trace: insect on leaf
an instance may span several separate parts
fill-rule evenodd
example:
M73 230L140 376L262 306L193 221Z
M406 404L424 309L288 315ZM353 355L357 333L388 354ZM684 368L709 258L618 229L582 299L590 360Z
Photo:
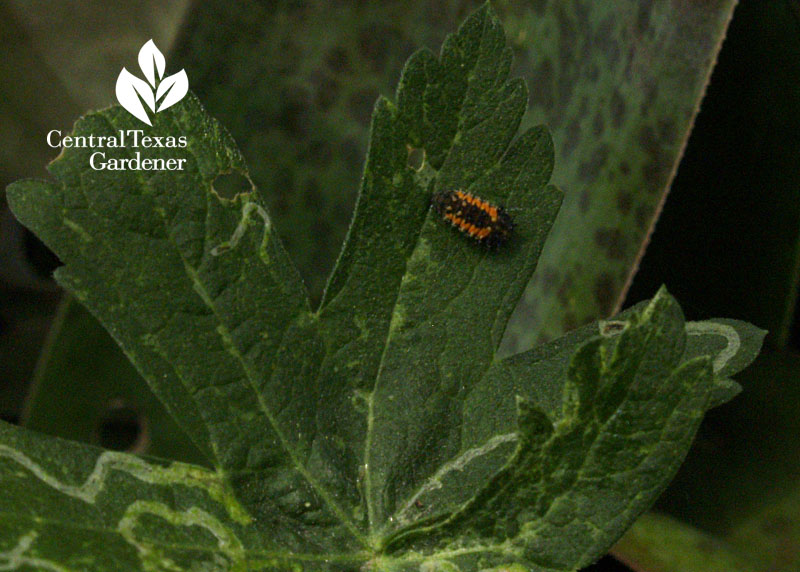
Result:
M683 458L720 377L745 366L743 343L717 372L713 363L729 346L692 353L680 307L665 291L619 321L503 360L495 357L506 323L531 276L562 199L550 182L554 150L546 127L517 132L528 101L525 83L508 77L512 55L495 12L485 4L445 41L439 54L419 50L406 64L394 102L381 97L374 107L370 146L352 226L319 308L311 309L303 284L280 243L271 217L254 192L221 197L212 185L219 174L248 171L232 140L191 95L153 117L152 136L185 135L188 147L151 149L160 158L185 158L184 171L93 170L87 167L92 149L71 147L49 166L53 181L21 181L7 190L12 209L64 262L55 277L103 323L207 462L207 467L104 451L0 425L0 518L0 566L92 570L320 570L324 571L481 570L500 567L546 571L571 570L597 559L656 498ZM513 235L493 250L449 229L431 206L432 196L457 189L513 213ZM125 109L114 107L81 118L73 134L103 136L142 127ZM109 158L130 158L131 148L106 149ZM421 152L423 161L409 165L409 152Z

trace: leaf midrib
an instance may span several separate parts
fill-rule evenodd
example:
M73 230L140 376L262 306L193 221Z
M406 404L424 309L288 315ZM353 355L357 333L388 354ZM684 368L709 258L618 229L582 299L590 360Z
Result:
M368 541L347 515L331 497L326 489L316 481L297 456L257 388L254 374L246 363L238 347L234 342L225 323L203 284L198 278L198 273L185 258L171 237L165 214L155 210L154 212L160 217L164 226L166 240L174 249L184 266L185 273L191 281L195 291L209 310L213 313L219 328L215 328L224 343L230 348L241 368L248 385L256 397L259 408L270 424L282 447L291 461L294 468L309 484L317 493L330 510L361 544L368 548ZM151 192L155 191L137 170L136 175L142 188L148 188ZM282 339L297 317L288 321L283 331ZM107 116L103 115L104 119L112 129L118 129ZM205 193L207 214L210 210L208 206L211 197L209 193ZM196 164L201 164L198 158L188 147L186 151L193 155ZM124 151L131 157L132 153L124 146ZM218 470L222 469L217 461L215 464ZM204 224L204 232L208 231L208 226ZM208 236L205 236L203 241L207 243ZM156 192L152 196L159 196Z
M384 343L373 387L367 399L368 403L367 424L363 458L364 462L364 469L365 495L367 507L369 536L376 547L381 546L381 539L376 537L375 509L372 499L372 481L369 464L374 422L374 397L380 380L393 331L392 325L397 314L397 308L402 289L403 279L406 275L411 254L405 258L403 265L403 273L397 288L387 329ZM449 155L453 148L454 143L463 129L463 121L462 112L466 101L470 93L470 87L474 81L472 73L481 59L477 56L467 75L467 83L457 113L459 119L458 126L447 147ZM486 38L486 34L489 18L484 15L477 54L480 54ZM411 253L415 250L419 243L419 233ZM397 116L396 109L392 109L392 119L396 120ZM432 179L438 178L439 169L433 169L436 173ZM441 66L441 53L436 62ZM422 224L428 220L427 215ZM426 89L431 84L427 83Z

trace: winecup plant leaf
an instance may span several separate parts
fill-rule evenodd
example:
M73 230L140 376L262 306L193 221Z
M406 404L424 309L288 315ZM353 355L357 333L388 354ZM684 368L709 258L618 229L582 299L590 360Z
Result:
M269 214L253 191L223 198L213 187L217 175L248 171L230 136L204 112L194 95L154 117L148 136L186 136L188 147L147 150L161 158L186 158L184 171L94 171L87 166L93 149L70 146L50 166L55 182L22 181L7 190L12 210L64 261L56 276L104 324L212 468L102 452L3 426L0 441L0 480L14 495L0 515L0 564L103 570L465 570L517 565L534 571L572 570L597 559L656 498L680 463L720 380L745 362L715 375L714 362L729 346L689 344L681 310L665 290L614 326L604 325L580 339L501 360L495 356L508 319L531 276L560 204L560 192L548 184L553 165L553 146L545 127L516 134L528 100L524 82L508 79L511 57L501 25L488 5L475 12L444 44L438 57L424 49L407 61L394 102L380 98L374 109L370 146L354 219L319 309L312 311L301 282L280 243ZM490 251L449 227L430 207L432 193L459 188L506 207L515 220L514 236L503 248ZM79 120L74 136L108 136L142 126L117 106ZM130 158L131 148L107 148L107 157ZM66 528L74 541L65 545L59 533ZM746 353L741 346L725 364Z
M570 570L590 563L613 543L653 501L662 481L676 471L717 386L726 388L726 379L718 375L739 369L730 353L752 328L741 323L719 335L713 322L685 324L677 304L663 289L648 305L633 310L612 322L595 324L574 332L570 337L497 362L465 400L463 452L416 492L413 503L425 507L426 518L399 533L393 541L402 545L411 542L434 547L464 569L476 569L489 563L515 562L543 570ZM464 483L486 479L495 475L477 496L464 500ZM499 471L496 449L510 445L516 448ZM692 357L712 344L717 347L704 356ZM444 515L436 514L441 504L449 509ZM716 346L720 335L729 343ZM530 385L531 376L540 383Z
M253 536L252 519L233 496L224 475L199 466L139 457L125 453L105 451L86 445L44 436L0 422L0 477L3 493L0 497L0 570L101 571L122 570L243 570L244 552L247 548L250 558L275 559L262 539Z

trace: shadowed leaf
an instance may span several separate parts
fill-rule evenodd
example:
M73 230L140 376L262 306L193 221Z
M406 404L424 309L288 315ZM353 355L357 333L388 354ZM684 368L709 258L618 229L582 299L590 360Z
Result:
M503 351L513 353L558 335L588 321L609 316L620 309L625 292L671 182L735 4L733 0L705 2L673 2L669 0L608 2L549 1L535 6L504 4L510 35L521 58L519 68L533 87L531 109L526 121L550 126L557 150L554 182L565 190L565 199L534 278L510 324Z
M203 458L177 426L128 359L99 323L79 304L67 296L62 304L37 367L37 374L27 401L22 423L26 428L95 445L108 446L103 431L104 425L113 424L115 411L130 411L134 416L128 421L135 425L129 429L136 432L130 445L135 452L166 458L202 464Z
M688 571L717 572L749 572L763 568L754 561L748 559L746 553L740 553L721 540L667 516L654 513L650 513L642 516L614 547L611 552L619 560L625 563L635 571L658 572L684 572Z
M517 565L541 572L568 571L596 560L655 499L677 469L707 408L717 398L718 385L749 360L760 337L735 323L720 337L709 324L688 329L677 303L663 290L615 324L600 324L541 354L549 362L537 372L539 350L502 360L496 356L508 320L534 270L562 197L550 183L554 151L548 131L540 126L517 132L528 101L524 82L508 78L512 59L500 22L487 4L445 40L439 56L423 49L407 61L394 102L381 97L374 107L371 140L354 220L318 311L312 312L303 284L281 245L268 211L255 191L219 196L213 185L219 174L248 171L230 136L205 112L193 94L153 118L152 136L185 135L188 147L151 149L159 158L184 159L183 171L91 170L91 148L70 147L50 166L53 182L20 181L7 190L14 213L50 246L64 263L55 276L103 323L213 469L99 451L10 428L0 428L0 478L20 507L3 511L1 559L27 565L82 562L87 569L182 569L215 566L232 570L303 569L337 571L473 570ZM515 232L504 247L491 250L456 232L429 207L432 194L460 188L514 212ZM120 107L81 118L73 134L111 137L140 125ZM545 399L537 389L542 371L559 371ZM129 159L132 148L108 147L108 159ZM71 524L68 550L55 542ZM412 150L421 150L422 160L408 164ZM491 232L491 216L485 221L472 222Z

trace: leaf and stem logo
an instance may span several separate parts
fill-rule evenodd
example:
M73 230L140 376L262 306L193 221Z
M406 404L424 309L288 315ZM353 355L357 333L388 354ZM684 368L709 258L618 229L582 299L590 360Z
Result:
M152 113L158 113L182 100L188 92L188 78L184 69L174 74L164 78L165 64L165 57L151 39L141 47L138 56L139 66L147 81L142 80L123 67L118 77L116 85L116 95L119 102L124 108L134 116L148 125L153 126L147 108Z

